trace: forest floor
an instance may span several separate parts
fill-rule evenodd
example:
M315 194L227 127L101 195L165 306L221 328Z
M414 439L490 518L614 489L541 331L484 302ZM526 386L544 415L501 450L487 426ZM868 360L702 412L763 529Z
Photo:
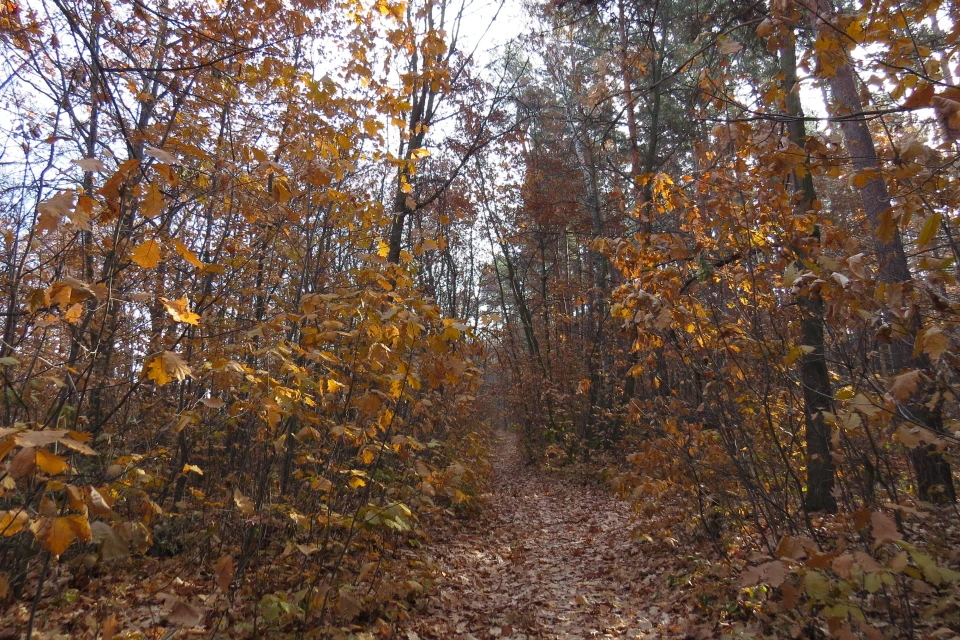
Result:
M599 483L568 471L545 471L524 463L516 435L502 432L494 456L494 472L484 512L476 519L438 534L425 551L427 562L435 567L434 588L405 626L407 639L428 638L623 638L686 637L690 621L657 597L666 595L665 575L672 562L662 556L645 553L651 546L640 543L633 534L636 527L629 505L610 496Z

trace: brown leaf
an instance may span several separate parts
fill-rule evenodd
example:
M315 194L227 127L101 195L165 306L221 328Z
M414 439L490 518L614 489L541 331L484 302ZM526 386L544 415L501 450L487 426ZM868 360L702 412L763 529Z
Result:
M247 497L242 494L238 489L234 489L234 503L243 515L248 517L254 514L255 510L254 503Z
M103 173L107 171L107 167L101 160L94 158L86 158L78 160L70 161L85 171L83 172L92 173Z
M884 513L874 511L871 516L872 533L875 541L879 543L890 542L903 539L897 528L894 519Z
M793 609L797 604L799 592L791 583L785 583L781 586L782 604L787 609Z
M167 165L177 165L181 163L177 158L168 152L162 149L147 145L144 148L144 155L154 158Z
M117 629L118 623L117 619L115 615L111 615L104 623L102 629L102 640L113 640L115 634Z
M905 402L916 390L922 375L920 370L913 370L902 374L896 377L893 382L889 391L892 396L899 402Z
M75 192L61 192L56 195L44 201L40 202L37 206L37 211L41 214L37 222L37 228L42 231L54 231L59 227L62 217L69 215L73 209Z
M130 552L129 543L121 534L105 522L97 521L91 525L92 540L99 545L100 556L102 560L107 561L118 558L129 556Z
M215 575L218 586L224 592L228 591L233 579L235 570L232 556L226 554L216 562L215 569Z
M172 605L166 616L167 621L181 627L195 627L201 624L204 619L204 614L203 610L195 606L172 597L167 600L172 600Z
M15 480L26 476L32 474L36 467L36 449L28 447L21 450L12 460L7 471L11 478Z
M343 619L349 621L354 619L361 613L361 604L359 600L351 594L347 592L341 592L338 603L338 608Z
M929 83L924 83L914 90L908 98L904 101L903 106L906 109L915 109L930 106L931 101L935 94L935 89L933 85Z

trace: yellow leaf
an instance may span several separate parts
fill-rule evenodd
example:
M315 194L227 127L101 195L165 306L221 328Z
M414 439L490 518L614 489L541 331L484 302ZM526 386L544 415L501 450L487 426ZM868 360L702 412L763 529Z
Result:
M927 217L920 231L918 239L918 247L921 251L927 248L936 236L941 224L942 215L938 213L934 213Z
M196 465L189 464L185 464L183 468L181 473L185 475L190 472L192 472L202 476L204 472Z
M158 355L147 361L146 368L146 375L148 379L152 380L162 387L173 379L167 372L164 366L162 356Z
M799 357L802 353L800 347L796 346L790 350L784 358L784 365L788 366L792 365Z
M193 251L187 248L185 244L174 239L172 242L177 253L193 266L197 268L203 268L204 264Z
M366 482L361 478L356 476L352 476L349 480L349 486L354 489L365 486Z
M36 534L43 543L43 548L49 550L54 556L59 556L76 540L83 542L92 540L92 533L88 522L85 517L77 515L71 515L63 517L55 517L42 523Z
M133 262L144 268L154 268L158 266L160 261L161 255L160 245L155 240L148 240L135 248L131 254L131 258Z
M897 226L897 222L892 209L888 209L880 215L876 230L876 234L883 244L889 244L893 239Z
M15 535L24 529L24 527L28 524L29 518L25 509L15 509L11 511L4 511L0 512L0 536L9 537Z
M147 378L154 381L161 386L166 384L174 379L182 381L192 373L190 367L180 356L173 352L166 351L161 354L152 356L145 364L145 374Z
M175 321L195 325L199 325L200 316L194 313L189 310L189 300L185 297L179 300L174 301L161 297L160 300L165 307L168 313Z
M142 198L141 202L143 215L150 218L155 217L161 213L165 204L161 190L155 183L151 183L147 188L146 192Z
M67 322L73 324L77 323L82 318L83 307L81 303L75 303L65 311L63 318Z
M36 464L43 472L49 475L58 475L69 471L69 465L63 457L58 456L43 449L36 450Z
M237 507L244 516L249 516L253 515L255 511L255 507L252 501L241 493L238 488L234 490L234 502Z

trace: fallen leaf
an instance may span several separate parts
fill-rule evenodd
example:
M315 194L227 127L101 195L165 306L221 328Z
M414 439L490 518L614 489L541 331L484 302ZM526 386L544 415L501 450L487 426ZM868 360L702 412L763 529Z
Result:
M204 619L204 613L200 608L177 599L173 599L170 609L166 616L167 621L178 626L187 628L199 626Z

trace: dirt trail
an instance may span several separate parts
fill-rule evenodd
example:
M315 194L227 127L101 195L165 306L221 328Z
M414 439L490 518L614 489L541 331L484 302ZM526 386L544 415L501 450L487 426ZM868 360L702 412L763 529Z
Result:
M556 474L542 472L522 462L516 436L505 433L500 437L488 507L476 524L440 537L427 550L428 557L438 565L437 587L419 614L409 621L406 638L557 638L656 637L656 628L665 622L658 608L642 602L639 595L656 575L639 559L639 546L630 538L632 529L629 506L606 495L601 488Z

